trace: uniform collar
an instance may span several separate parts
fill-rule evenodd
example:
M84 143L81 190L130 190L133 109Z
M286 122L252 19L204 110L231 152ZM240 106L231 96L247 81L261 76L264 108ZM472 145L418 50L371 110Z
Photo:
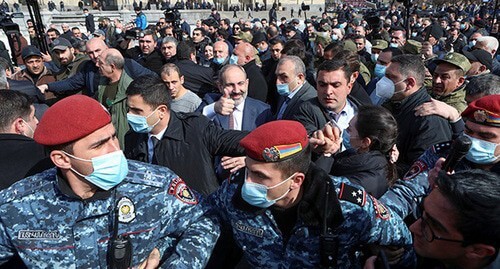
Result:
M71 188L69 184L65 178L63 176L60 170L61 169L57 169L57 173L56 178L59 189L63 194L71 198L85 202L89 202L97 200L103 200L108 198L111 196L111 192L98 189L95 194L91 197L86 199L83 199L77 195L76 194Z

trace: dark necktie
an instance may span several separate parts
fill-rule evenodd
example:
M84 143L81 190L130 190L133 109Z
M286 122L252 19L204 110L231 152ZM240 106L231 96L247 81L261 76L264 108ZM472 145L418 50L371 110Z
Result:
M155 151L157 144L158 146L159 140L154 136L152 136L151 139L153 146L153 152L152 159L151 163L154 164L158 164L157 161Z

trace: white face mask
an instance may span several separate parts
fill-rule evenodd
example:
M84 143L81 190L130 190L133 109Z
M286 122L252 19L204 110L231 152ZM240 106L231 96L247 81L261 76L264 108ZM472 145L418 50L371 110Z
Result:
M23 118L22 120L27 126L30 130L31 132L31 134L28 134L24 133L22 134L28 137L33 138L34 132L33 128L27 123L29 122L26 122Z
M385 76L384 76L377 82L375 92L376 90L376 95L382 98L389 99L391 99L394 95L394 94L404 91L402 90L395 92L395 85L396 85L404 81L405 79L402 80L396 83L395 83L391 80Z

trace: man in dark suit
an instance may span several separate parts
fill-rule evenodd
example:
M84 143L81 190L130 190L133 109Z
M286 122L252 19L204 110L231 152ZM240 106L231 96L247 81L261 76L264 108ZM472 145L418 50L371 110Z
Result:
M249 43L245 42L241 42L233 51L230 61L231 64L236 64L243 67L246 73L249 80L248 92L248 96L266 103L268 87L264 76L260 68L256 65L255 61L256 49Z
M0 146L2 149L0 152L0 173L2 176L0 183L0 190L7 188L12 184L25 177L44 171L52 166L43 147L35 142L32 138L39 120L35 116L35 109L32 102L28 96L17 91L11 90L0 90Z
M165 62L164 56L161 53L157 48L157 40L156 33L150 30L143 30L139 39L139 45L134 47L127 50L124 56L133 59L146 68L160 75L161 69Z
M317 93L313 86L306 81L306 69L302 60L296 56L282 56L278 64L276 70L276 75L277 79L276 84L280 96L278 103L277 113L275 117L277 119L293 119L293 115L297 113L299 107L303 102L308 100L317 96Z
M179 67L181 72L184 76L184 86L192 91L198 95L198 96L203 97L206 93L210 92L214 92L216 89L213 79L213 71L210 67L206 67L202 66L196 64L196 50L194 45L192 41L183 41L178 44L177 49L177 62L174 63Z
M92 15L87 8L84 8L83 10L85 17L85 26L87 30L87 33L91 34L94 33L95 29L95 25L93 13Z

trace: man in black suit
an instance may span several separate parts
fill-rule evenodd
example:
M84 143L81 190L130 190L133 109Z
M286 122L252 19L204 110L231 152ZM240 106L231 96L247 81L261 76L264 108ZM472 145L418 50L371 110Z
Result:
M32 102L28 96L20 92L12 90L0 90L0 149L0 173L2 176L0 183L0 190L7 188L14 183L23 178L44 171L52 166L43 147L35 142L32 138L39 120L35 116L35 109Z
M306 81L306 69L302 60L296 56L283 56L279 61L276 70L276 75L277 79L276 81L277 91L280 96L278 103L277 113L275 119L293 119L293 115L296 114L301 104L306 101L317 96L317 93L313 86Z
M157 48L157 40L156 35L153 31L149 30L145 30L140 33L139 44L138 46L131 48L127 50L124 56L128 58L131 58L136 61L144 67L154 72L159 75L162 67L164 65L165 61L164 57L161 53Z
M261 101L266 102L268 90L268 86L260 68L256 65L255 61L256 49L249 43L245 42L241 42L233 51L233 55L231 56L230 63L239 65L244 68L246 73L249 80L248 92L248 96Z
M95 25L93 13L92 15L87 8L84 8L83 10L85 17L85 26L87 30L87 33L90 34L94 33L95 29Z
M214 92L216 89L215 84L213 80L213 70L209 67L204 67L196 64L196 50L194 45L192 41L183 41L178 44L177 49L177 62L174 63L179 67L181 72L184 76L184 86L192 91L198 95L198 96L203 97L206 93L210 92Z

